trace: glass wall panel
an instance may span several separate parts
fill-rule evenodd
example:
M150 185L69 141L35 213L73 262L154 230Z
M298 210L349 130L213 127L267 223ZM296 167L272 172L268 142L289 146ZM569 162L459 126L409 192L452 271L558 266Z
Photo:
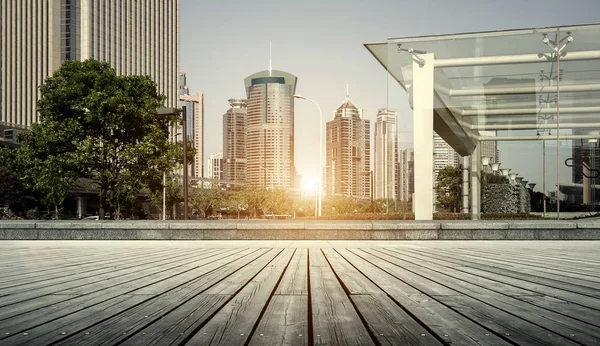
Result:
M415 147L415 138L421 135L413 133L412 101L413 97L413 62L433 64L434 78L434 128L436 132L433 160L435 175L446 166L469 168L459 180L464 189L461 193L461 210L471 214L473 218L499 217L495 213L536 215L550 217L572 217L596 212L600 196L597 185L600 180L600 43L600 25L578 26L391 39L384 43L366 46L388 72L388 108L398 110L398 162L401 167L402 149ZM457 208L451 208L437 198L436 211L456 212ZM491 209L489 201L503 202ZM455 186L444 191L456 190Z

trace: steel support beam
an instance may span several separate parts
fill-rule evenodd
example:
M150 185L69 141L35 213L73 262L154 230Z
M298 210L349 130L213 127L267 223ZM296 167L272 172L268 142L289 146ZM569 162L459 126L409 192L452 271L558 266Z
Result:
M496 56L474 57L443 59L436 59L435 64L436 69L437 68L475 66L494 65L522 64L531 63L535 63L552 62L557 60L555 55L548 53L539 53L537 54L527 54ZM560 56L561 61L571 61L592 60L596 60L600 59L600 50L595 50L591 51L585 51L565 52Z
M441 91L446 93L451 97L469 96L498 95L532 94L551 93L556 93L556 86L550 86L541 87L535 86L513 87L483 88L475 88L455 89L439 88L436 84L436 91ZM565 85L560 87L561 93L566 92L579 92L600 91L600 83L596 83L592 84Z
M504 124L474 125L464 124L474 130L527 130L550 129L556 129L556 123L544 124L538 124L532 123L530 124ZM600 123L561 123L560 126L561 129L592 128L600 128Z
M472 220L480 220L481 200L481 144L478 144L476 148L471 156L471 164L470 168L471 176L470 182L471 192L471 216Z
M556 141L558 136L554 135L545 135L541 136L533 135L520 135L515 136L479 136L478 139L480 141L520 141L543 140ZM560 135L557 139L561 140L586 139L598 139L599 135Z

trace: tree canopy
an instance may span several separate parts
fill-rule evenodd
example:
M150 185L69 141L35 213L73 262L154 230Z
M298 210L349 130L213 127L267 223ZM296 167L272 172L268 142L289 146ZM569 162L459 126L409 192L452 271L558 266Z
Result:
M45 80L40 89L41 95L38 105L40 121L18 137L23 146L18 149L18 156L22 157L38 191L42 192L47 204L59 206L72 189L77 178L89 178L99 190L100 200L100 219L110 206L118 216L120 208L130 206L144 186L148 186L165 172L175 167L177 147L168 138L169 128L179 120L178 114L158 116L157 109L161 107L165 98L157 93L156 85L149 76L124 75L120 77L108 63L91 59L84 61L65 61L53 75Z

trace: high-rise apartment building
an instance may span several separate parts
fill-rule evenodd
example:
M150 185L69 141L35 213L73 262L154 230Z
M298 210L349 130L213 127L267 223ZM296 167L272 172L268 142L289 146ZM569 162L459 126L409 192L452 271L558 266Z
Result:
M481 157L487 157L491 158L490 160L490 164L500 162L499 151L497 147L497 141L481 141L479 144L481 153ZM496 136L496 131L479 131L481 136ZM492 172L491 165L483 166L482 169L484 172L488 173Z
M207 178L212 179L223 180L223 153L217 153L209 156L207 163Z
M377 119L375 125L375 151L374 174L374 199L396 199L396 176L397 148L397 127L396 123L397 111L392 109L384 108L378 109Z
M113 0L30 0L24 1L2 0L0 13L0 127L11 128L25 128L38 121L36 103L39 98L39 87L60 65L65 60L85 60L90 58L109 62L118 74L137 75L150 75L157 84L159 93L166 95L165 107L176 107L178 103L177 76L179 61L179 0L159 1Z
M346 196L361 199L369 199L371 194L370 177L370 121L363 118L363 110L359 109L352 103L347 95L343 103L333 112L334 119L326 123L326 156L325 189L325 196Z
M407 148L399 151L399 158L397 174L399 183L398 200L407 202L412 200L412 196L414 192L414 148Z
M246 182L246 125L247 103L246 99L233 98L228 100L231 107L223 116L223 168L224 176L223 178L231 188L239 188L244 186Z
M246 137L246 184L264 188L276 188L291 189L295 188L294 179L295 175L294 156L294 94L296 89L297 77L286 72L275 70L267 70L251 75L245 79L245 85L247 96Z
M438 174L440 170L447 166L459 167L461 157L450 145L445 142L443 138L436 133L434 133L434 179L438 180L437 179Z
M203 177L203 167L204 157L203 153L204 147L204 138L203 134L204 124L203 110L204 106L203 94L201 91L193 94L191 94L188 86L187 85L187 77L185 72L179 72L179 93L180 107L185 107L186 113L187 140L191 142L196 152L193 163L191 166L190 176L195 177Z

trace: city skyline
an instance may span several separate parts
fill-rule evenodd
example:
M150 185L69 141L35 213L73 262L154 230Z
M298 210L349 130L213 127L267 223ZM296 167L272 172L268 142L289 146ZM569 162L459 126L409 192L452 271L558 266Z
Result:
M221 151L221 121L216 121L227 109L226 99L233 97L242 97L245 93L238 81L252 72L269 68L269 42L272 42L272 68L293 72L301 81L297 92L318 102L325 113L336 108L345 95L345 87L349 83L353 98L364 110L364 117L374 123L378 109L384 107L398 109L398 133L399 149L413 147L412 115L405 92L396 81L389 77L363 46L365 42L381 41L391 37L497 30L595 22L600 3L590 0L583 0L570 4L570 11L556 11L562 1L530 1L526 2L511 0L500 3L469 0L454 2L424 1L417 3L382 1L349 4L341 1L307 1L299 3L225 1L205 4L200 4L190 0L181 0L181 7L187 9L181 13L182 63L190 78L192 90L203 90L206 96L205 103L207 152ZM297 102L295 109L296 123L296 166L303 176L318 177L318 164L313 158L313 143L318 142L317 119L319 114L313 104ZM502 167L510 167L526 176L542 177L542 167L527 165L532 160L527 155L541 155L541 148L522 153L518 149L519 143L499 142L500 150L519 154L503 157ZM565 170L560 177L570 182L570 171ZM332 25L332 23L366 23L363 25ZM557 165L555 159L548 159L548 166ZM556 177L548 173L548 181L554 181ZM430 18L427 22L417 18Z

